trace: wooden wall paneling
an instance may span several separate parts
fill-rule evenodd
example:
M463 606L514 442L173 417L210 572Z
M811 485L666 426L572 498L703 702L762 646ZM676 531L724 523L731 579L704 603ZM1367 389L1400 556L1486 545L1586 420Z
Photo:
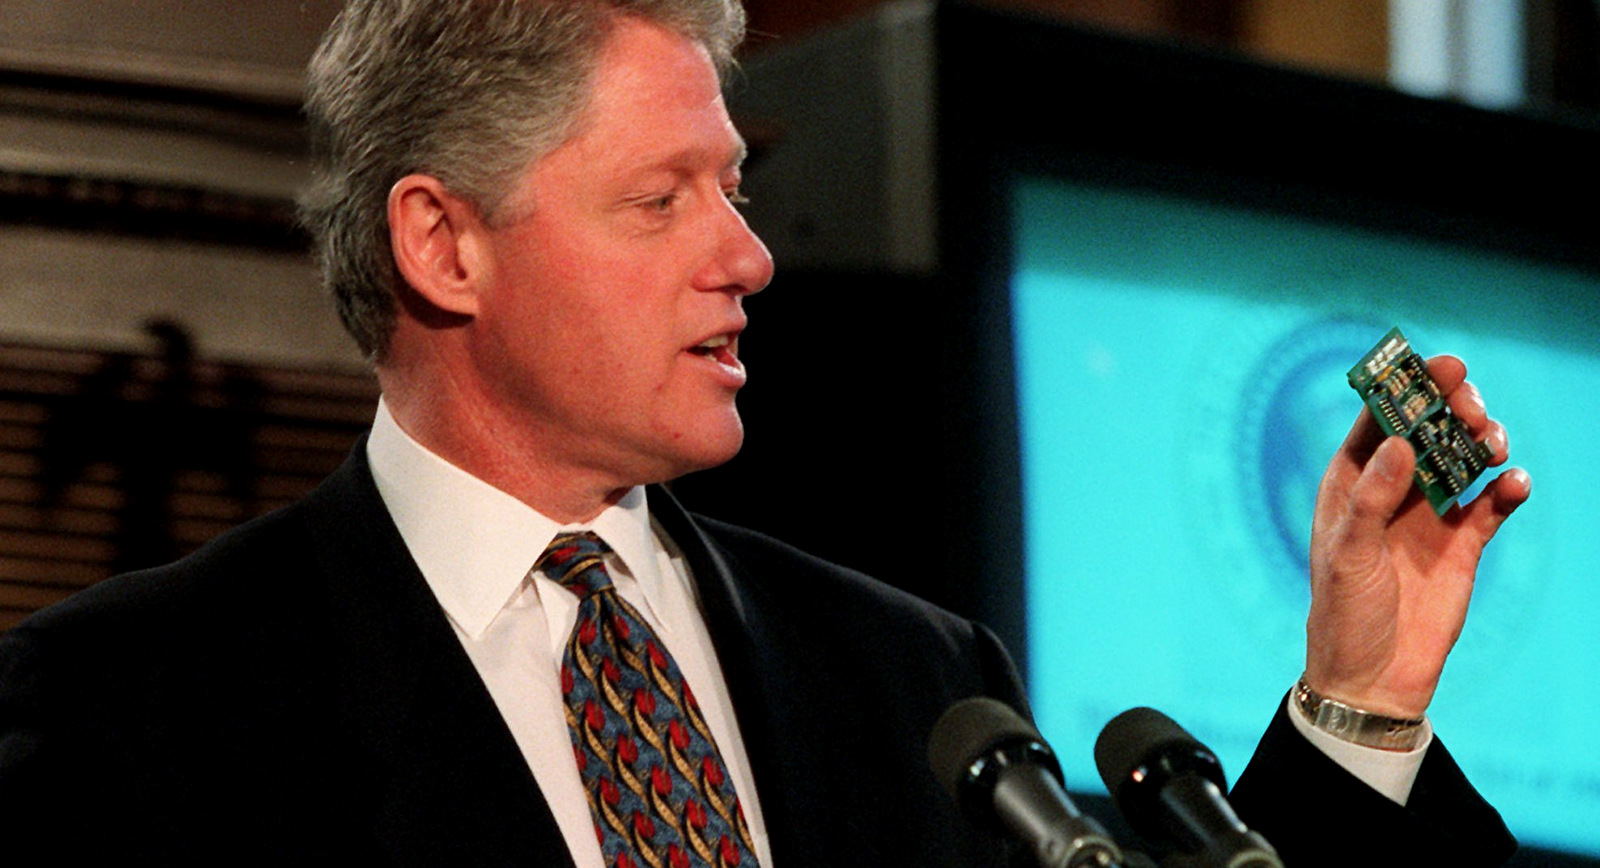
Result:
M377 393L373 377L363 371L328 371L196 361L171 334L162 351L144 354L0 343L0 629L8 629L32 612L120 571L159 563L191 551L233 525L300 498L337 466L370 422Z

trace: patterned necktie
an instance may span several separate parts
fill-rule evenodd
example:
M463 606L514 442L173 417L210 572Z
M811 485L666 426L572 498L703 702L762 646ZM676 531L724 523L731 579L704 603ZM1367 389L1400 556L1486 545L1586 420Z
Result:
M609 548L591 532L559 535L540 558L540 569L579 597L577 621L564 653L561 674L569 732L606 865L610 868L725 868L759 865L735 789L697 704L676 663L638 612L619 597L602 560Z

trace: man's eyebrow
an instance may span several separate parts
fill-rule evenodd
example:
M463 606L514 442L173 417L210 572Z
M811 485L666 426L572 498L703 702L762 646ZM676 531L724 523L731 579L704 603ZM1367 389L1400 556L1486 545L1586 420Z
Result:
M630 177L656 171L666 171L678 174L690 174L695 166L703 168L717 156L712 149L696 146L673 152L659 154L622 170L618 175ZM749 150L745 141L741 138L730 155L717 169L721 173L738 170L749 156Z

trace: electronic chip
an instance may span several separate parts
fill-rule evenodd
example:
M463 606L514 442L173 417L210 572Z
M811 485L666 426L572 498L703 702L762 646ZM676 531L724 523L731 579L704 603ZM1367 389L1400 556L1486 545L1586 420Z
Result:
M1487 444L1473 441L1464 423L1450 411L1448 404L1426 367L1424 359L1414 351L1399 329L1394 327L1348 374L1349 383L1362 397L1386 434L1407 438L1416 455L1415 481L1438 515L1443 515L1487 467L1493 453Z

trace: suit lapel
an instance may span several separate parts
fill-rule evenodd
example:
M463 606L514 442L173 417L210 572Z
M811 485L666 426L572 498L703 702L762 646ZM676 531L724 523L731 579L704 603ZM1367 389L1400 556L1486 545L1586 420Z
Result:
M812 724L818 704L800 667L806 658L802 640L784 616L784 605L763 595L761 583L741 574L741 568L700 527L664 487L651 486L648 496L651 512L681 550L692 571L708 629L727 685L756 783L773 856L778 865L826 864L827 843L819 839L815 808L818 799L826 799L825 770L818 770L808 759Z
M336 724L363 760L375 844L400 865L572 865L566 845L511 733L403 543L372 481L363 439L344 466L306 501L310 529L326 581L328 607L342 628L327 669L340 703Z

